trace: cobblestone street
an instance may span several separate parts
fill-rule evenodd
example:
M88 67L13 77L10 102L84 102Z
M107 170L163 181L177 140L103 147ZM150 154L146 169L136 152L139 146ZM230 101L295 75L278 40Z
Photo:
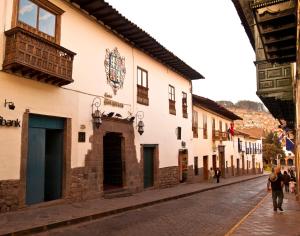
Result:
M223 235L227 232L263 198L266 194L266 177L256 179L197 194L191 196L145 208L131 211L121 214L93 221L59 229L40 234L38 235L131 235L141 235L145 236L156 235Z
M258 208L243 221L231 235L238 236L259 236L263 235L278 236L284 235L296 236L300 236L300 227L299 229L300 220L299 216L300 210L300 206L299 202L295 201L295 195L291 193L285 193L284 196L283 206L284 212L273 212L272 198L270 194L265 198Z

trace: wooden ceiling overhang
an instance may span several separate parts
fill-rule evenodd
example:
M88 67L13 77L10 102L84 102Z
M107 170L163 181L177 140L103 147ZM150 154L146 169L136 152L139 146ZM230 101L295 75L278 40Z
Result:
M190 80L205 79L202 75L164 47L151 36L146 32L130 21L110 5L103 0L64 0L74 4L86 13L96 19L100 22L110 30L128 42L135 47L141 50L153 58L165 65L172 70L181 75L186 79Z
M272 96L268 96L258 95L259 97L272 115L274 117L280 121L281 120L285 120L287 127L293 129L295 124L295 104L293 100L289 99L283 100L285 99L278 99L278 97Z
M296 35L297 29L296 8L296 4L294 0L259 0L254 2L251 6L252 7L256 23L257 24L267 60L272 63L279 63L292 62L296 61Z

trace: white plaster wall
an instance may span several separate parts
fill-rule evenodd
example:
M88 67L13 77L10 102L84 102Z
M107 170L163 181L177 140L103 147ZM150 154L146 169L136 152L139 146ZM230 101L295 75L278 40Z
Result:
M229 168L231 165L231 154L236 158L234 154L234 145L233 141L219 141L215 141L216 151L213 151L212 130L212 119L215 118L215 130L219 130L219 121L223 121L222 122L223 133L225 130L225 124L226 122L229 128L232 121L214 113L195 106L193 106L193 109L198 112L198 138L193 138L193 154L189 160L192 163L194 163L194 156L198 156L198 166L199 168L203 167L203 156L208 156L209 163L208 164L208 168L212 167L212 155L218 155L218 145L225 145L225 166L227 160ZM203 114L206 114L207 118L207 130L208 138L206 139L203 138ZM219 166L219 162L217 160L217 166Z
M71 168L83 166L86 154L91 147L88 139L92 134L91 114L92 110L91 104L95 96L103 97L105 93L112 94L113 100L124 104L124 108L118 108L103 104L103 98L100 110L107 113L112 111L120 113L123 117L127 117L130 113L134 114L138 111L144 111L145 132L141 137L135 128L135 141L138 159L140 159L140 144L159 144L160 167L173 166L178 165L178 151L181 147L181 141L185 141L190 151L189 156L192 156L191 97L191 83L187 80L138 50L133 48L99 24L87 17L77 9L61 1L53 0L52 2L66 11L62 16L61 35L61 46L77 53L73 65L73 75L74 83L62 88L27 79L0 71L0 115L7 119L20 119L27 108L33 113L70 118L72 119L72 135ZM21 128L12 128L0 127L0 179L18 179L20 174ZM114 95L112 89L106 82L104 63L105 52L107 48L111 50L116 46L121 55L125 57L126 75L123 88ZM149 106L140 105L136 103L137 65L148 71L149 94ZM175 87L176 103L176 116L169 114L168 89L169 83ZM182 92L186 92L188 96L188 119L182 117ZM14 102L17 108L13 111L9 110L3 106L5 98ZM86 131L86 143L77 142L78 131ZM182 127L182 140L177 140L175 130L178 126ZM12 4L8 4L7 10L9 17L5 21L10 23L11 19ZM0 34L3 40L3 18L0 17ZM3 52L3 44L0 44L0 52ZM4 2L0 1L0 8ZM81 129L82 125L86 128Z

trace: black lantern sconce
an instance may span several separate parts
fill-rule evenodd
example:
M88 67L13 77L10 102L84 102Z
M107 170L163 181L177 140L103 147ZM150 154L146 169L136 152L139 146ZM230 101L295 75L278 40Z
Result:
M138 132L141 136L144 132L144 122L142 120L144 117L144 112L142 111L138 111L136 114L136 124L138 131Z
M15 106L13 102L10 102L5 99L4 107L8 107L10 110L14 110L15 108Z
M101 117L101 113L99 109L100 105L101 105L101 101L99 97L95 97L93 100L92 105L92 115L93 123L97 129L99 128L102 123Z

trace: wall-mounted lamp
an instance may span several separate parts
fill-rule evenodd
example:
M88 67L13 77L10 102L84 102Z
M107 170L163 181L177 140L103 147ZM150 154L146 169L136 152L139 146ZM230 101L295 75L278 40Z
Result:
M138 130L138 132L141 136L144 132L144 122L142 120L144 117L144 112L142 111L138 111L136 114L136 123Z
M95 97L93 100L92 105L92 113L93 123L97 129L99 128L102 123L101 117L101 113L99 109L100 105L101 105L101 101L99 97Z
M15 108L15 106L13 102L10 102L5 99L4 107L7 107L7 105L10 110L14 110Z

